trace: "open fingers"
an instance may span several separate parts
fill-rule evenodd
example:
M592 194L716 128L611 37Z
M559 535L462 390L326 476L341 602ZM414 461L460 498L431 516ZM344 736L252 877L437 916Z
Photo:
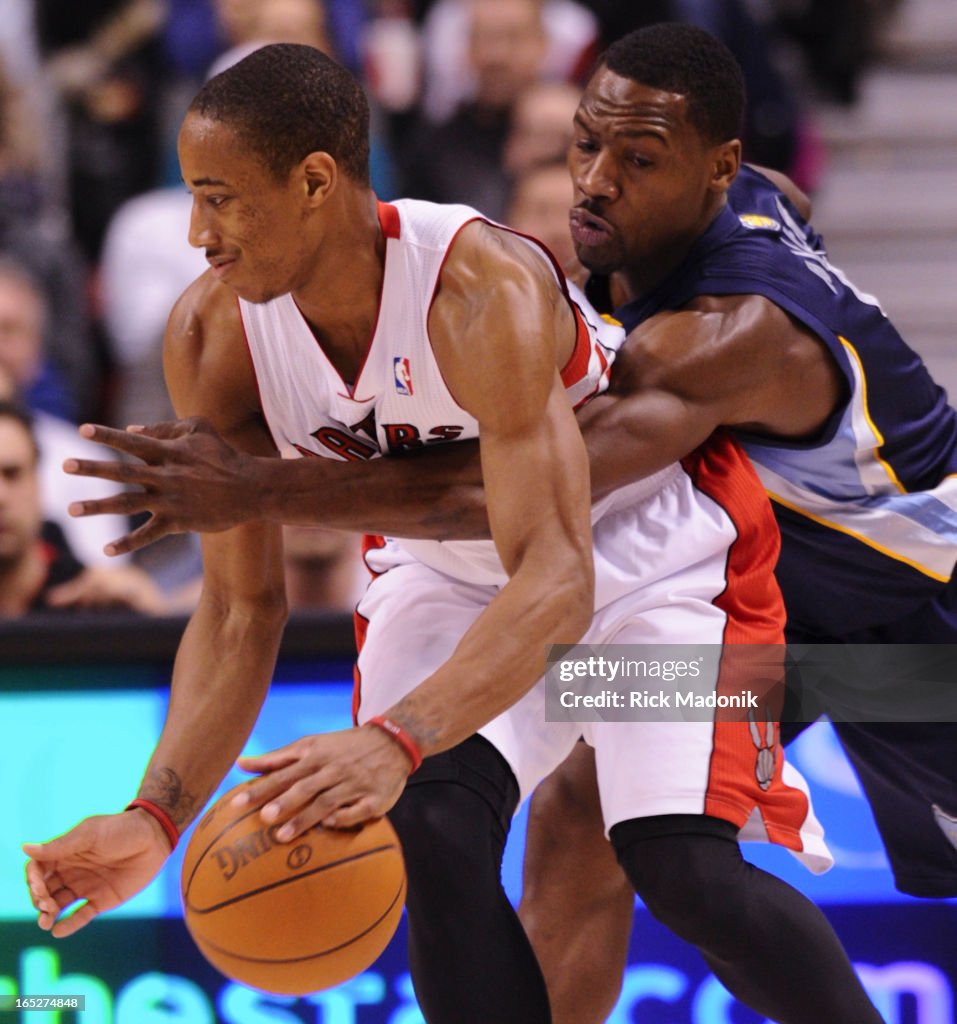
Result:
M236 765L245 771L260 772L275 771L280 768L285 768L301 760L299 754L290 746L281 746L278 750L270 751L266 754L257 754L236 758ZM239 796L249 792L255 783L251 782Z
M141 491L117 493L104 498L72 501L68 506L68 512L73 517L82 517L105 514L124 515L132 515L146 511L150 511L150 496Z
M104 549L107 554L112 556L130 553L145 547L171 534L183 532L172 525L168 519L154 513L147 521L133 531L109 543Z
M135 463L121 460L107 461L70 458L63 462L63 471L68 474L104 479L127 485L145 485L151 480L150 467L144 463Z
M97 424L87 423L79 427L79 432L84 438L147 461L163 452L165 448L163 437L155 437L151 436L155 428L139 428L134 431L117 429ZM159 428L165 428L167 424L161 424Z
M136 551L179 531L169 525L165 517L152 513L147 520L131 532L120 537L104 546L103 551L108 555L124 555L131 551ZM68 508L71 515L77 517L107 513L131 516L139 512L151 512L143 495L134 496L137 501L125 501L121 494L111 498L104 498L86 502L72 502Z

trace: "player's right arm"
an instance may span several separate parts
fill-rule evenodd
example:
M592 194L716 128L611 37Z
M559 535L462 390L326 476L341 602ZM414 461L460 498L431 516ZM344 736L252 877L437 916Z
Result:
M609 391L588 403L578 414L590 461L593 499L650 474L689 454L719 427L738 427L781 438L808 439L817 434L845 395L840 370L820 339L760 295L699 297L682 310L659 314L634 330L616 357ZM142 460L134 463L81 463L82 471L146 488L83 504L82 513L151 511L154 518L117 546L117 552L132 550L179 529L216 530L240 520L259 517L414 538L461 539L489 536L477 445L467 442L427 449L422 454L347 464L321 459L283 460L257 459L231 449L205 422L189 421L159 426L154 437L96 427L92 436Z
M72 515L152 513L148 521L107 548L108 555L135 551L169 534L190 531L212 533L255 519L414 538L451 539L488 538L489 532L477 442L467 441L434 446L393 458L348 462L319 458L281 460L253 458L225 443L207 419L195 417L127 431L89 424L80 429L85 436L133 457L136 461L67 460L65 470L140 488L99 499L74 502L69 508Z
M199 812L239 754L254 723L271 678L286 613L280 532L277 526L256 522L203 538L204 578L202 596L180 643L174 666L168 715L137 795L161 806L181 832ZM60 938L73 933L98 914L130 898L153 878L170 852L169 842L158 822L143 809L88 818L62 836L44 844L27 844L27 878L41 926ZM166 377L173 403L180 415L206 415L232 446L265 457L273 447L259 416L258 403L233 297L206 276L188 291L172 314L165 344ZM72 916L63 919L62 913L78 900L82 903Z

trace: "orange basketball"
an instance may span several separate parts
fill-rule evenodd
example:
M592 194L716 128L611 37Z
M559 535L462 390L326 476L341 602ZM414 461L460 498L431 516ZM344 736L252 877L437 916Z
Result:
M231 979L272 993L301 995L331 987L360 973L380 955L395 932L404 906L406 879L400 843L388 819L375 820L358 829L334 830L317 826L293 842L279 843L273 838L277 825L266 826L259 817L259 808L233 809L228 805L240 786L221 797L199 821L186 848L181 877L185 924L208 961Z

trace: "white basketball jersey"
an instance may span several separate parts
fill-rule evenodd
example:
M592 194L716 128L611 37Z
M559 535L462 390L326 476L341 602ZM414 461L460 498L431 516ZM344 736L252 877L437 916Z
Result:
M457 404L446 386L434 356L426 324L448 249L465 223L485 218L469 207L400 199L392 204L379 203L379 219L386 238L384 273L377 322L356 381L344 382L320 346L290 294L260 305L238 300L254 367L263 411L276 446L283 457L319 456L341 460L365 460L414 448L478 437L478 422ZM578 335L574 350L561 376L575 407L607 388L610 365L625 335L621 328L603 321L576 287L565 281L547 251L533 240L517 234L549 264L577 317ZM492 541L404 541L391 545L435 568L474 583L500 584L505 577Z

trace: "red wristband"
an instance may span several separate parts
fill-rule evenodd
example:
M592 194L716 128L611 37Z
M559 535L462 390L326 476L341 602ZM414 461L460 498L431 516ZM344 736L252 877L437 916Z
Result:
M418 745L411 735L400 725L393 720L382 716L374 716L365 723L371 725L387 733L402 749L409 758L412 764L411 775L422 765L423 757Z
M180 837L180 833L172 819L164 809L152 801L142 798L135 798L124 810L131 810L137 808L143 809L157 820L163 829L171 845L171 853L176 847Z

